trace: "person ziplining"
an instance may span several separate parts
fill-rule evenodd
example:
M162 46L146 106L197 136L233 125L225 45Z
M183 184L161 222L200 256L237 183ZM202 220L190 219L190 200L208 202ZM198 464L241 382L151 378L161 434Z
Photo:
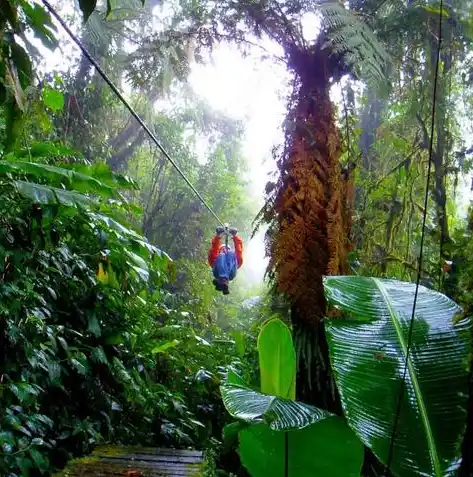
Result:
M184 173L179 166L171 157L154 134L137 113L95 59L85 47L47 0L41 0L47 9L56 19L90 62L95 68L99 74L127 109L153 142L182 178L206 208L222 226L217 228L216 236L213 238L208 257L209 263L213 270L214 280L213 280L216 290L221 291L225 294L229 294L228 283L235 278L238 269L242 266L243 260L243 243L241 238L237 234L237 230L233 228L228 228L221 220ZM232 235L235 251L232 251L228 246L228 234ZM226 238L225 245L222 245L221 239L224 234Z
M217 227L216 234L212 239L210 248L208 254L208 262L212 269L214 278L213 283L217 291L221 291L225 295L229 294L228 283L235 278L237 271L243 265L243 242L237 233L237 229L225 227ZM234 247L234 252L228 245L228 233L232 236ZM222 236L226 234L226 243L222 244Z

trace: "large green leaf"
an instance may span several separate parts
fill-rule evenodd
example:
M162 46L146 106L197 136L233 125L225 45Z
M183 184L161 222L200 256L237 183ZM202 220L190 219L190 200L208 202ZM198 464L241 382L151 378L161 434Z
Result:
M314 423L318 422L331 416L329 412L303 403L274 396L259 393L245 386L237 384L223 384L221 388L222 399L227 410L232 417L254 424L261 423L266 423L271 429L276 430L301 429Z
M68 191L52 187L24 181L18 181L13 181L13 185L20 194L36 203L45 204L54 204L59 203L63 205L72 207L79 206L88 207L94 202L86 196L72 191Z
M24 161L0 161L0 174L4 174L8 173L32 176L50 181L52 186L57 186L64 184L78 192L85 193L92 193L106 197L112 197L116 194L113 188L104 184L95 178L72 170L50 165Z
M25 90L31 83L33 79L33 72L31 60L28 54L22 46L15 42L11 42L10 47L11 57L16 69L19 81L22 89Z
M142 236L130 228L126 227L117 221L106 215L98 213L92 212L89 215L94 224L100 224L105 226L116 232L119 238L131 238L139 240L143 240L143 236Z
M18 2L21 6L25 15L25 20L31 28L35 36L39 38L46 47L53 50L58 46L58 40L56 37L56 28L52 20L50 13L38 4L32 4L25 0L18 0Z
M43 88L42 93L42 97L44 104L54 112L61 111L64 107L64 95L62 92L47 85Z
M295 399L296 363L296 356L293 344L291 332L287 325L283 323L280 319L272 319L263 326L258 337L258 346L260 370L260 386L263 393L277 396L289 399Z
M76 163L72 165L63 164L63 167L68 167L72 168L77 172L81 172L97 179L102 183L110 186L114 188L118 187L121 189L139 190L138 183L129 176L119 174L111 171L110 167L106 163L100 162L101 163L87 164L80 164Z
M239 421L235 421L224 426L222 432L222 436L223 454L227 453L231 451L237 447L239 434L243 429L249 426L249 424L245 422Z
M161 343L152 349L151 353L154 354L162 353L166 353L167 350L175 347L179 345L180 343L181 342L175 339L174 340L166 342Z
M31 160L32 158L37 159L42 162L40 159L51 159L53 158L56 162L63 159L76 159L78 154L72 149L65 146L59 145L53 142L43 141L38 142L29 142L27 148L20 148L13 153L4 155L4 159L15 162L16 161L27 158ZM76 163L70 163L66 162L60 165L63 167L72 168L76 167ZM93 170L93 165L89 166L79 163L78 166L89 167L89 171ZM87 169L84 173L88 173ZM93 175L91 172L89 175Z
M342 418L333 416L323 421L300 430L293 430L286 432L273 431L264 424L248 427L239 432L240 442L238 450L243 464L253 477L360 477L363 460L363 445L354 433ZM286 471L286 454L287 456L287 475Z
M409 328L415 290L415 284L391 280L352 276L348 277L327 277L324 282L328 302L347 313L345 319L328 321L326 325L332 363L345 414L349 423L366 445L371 448L383 463L387 462L392 432L406 357ZM466 423L466 409L468 390L468 359L470 347L470 320L463 320L454 325L452 320L460 309L456 304L444 295L421 286L419 290L405 385L391 466L394 473L402 477L421 476L452 476L459 463L461 441Z

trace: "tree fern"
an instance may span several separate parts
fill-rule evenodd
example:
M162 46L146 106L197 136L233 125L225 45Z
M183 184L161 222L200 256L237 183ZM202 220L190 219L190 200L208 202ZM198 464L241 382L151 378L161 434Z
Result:
M326 32L326 41L324 47L328 48L333 53L342 55L346 64L356 75L365 80L371 85L384 83L390 58L389 54L366 22L361 19L360 15L347 8L337 1L324 1L315 3L314 8L322 15L322 30Z

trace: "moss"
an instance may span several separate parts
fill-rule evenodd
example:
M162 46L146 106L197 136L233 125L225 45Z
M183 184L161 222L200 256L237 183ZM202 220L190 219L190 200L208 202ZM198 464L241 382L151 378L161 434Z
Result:
M189 469L192 469L194 466L195 468L196 469L190 472L189 477L203 477L205 476L204 472L204 468L203 464L197 465L196 467L196 464L189 464Z
M53 477L71 477L77 475L77 470L81 468L85 471L84 467L90 468L91 464L100 467L99 460L100 462L100 456L105 456L116 457L125 454L128 450L124 448L116 446L101 446L94 450L91 455L74 459L71 460L64 469L54 474Z
M103 462L100 457L117 457L132 453L140 453L145 449L151 453L156 453L155 449L139 447L101 446L95 450L91 455L85 457L74 459L61 471L52 477L61 477L102 476L113 474L120 475L126 475L126 471L134 471L143 477L150 475L150 469L141 467L131 460L124 460L121 462ZM204 477L204 463L199 464L193 463L187 465L190 477Z
M85 466L89 466L95 464L99 462L99 457L94 456L89 456L78 458L71 460L65 468L57 473L53 474L53 477L69 477L73 475L77 475L75 472L77 467Z
M118 457L123 455L127 453L135 452L134 448L128 447L127 448L118 446L108 445L106 446L101 446L94 450L92 455L97 456Z
M139 476L146 477L149 473L149 469L143 468L138 466L131 461L124 463L118 463L104 462L97 458L84 458L71 461L67 468L58 474L55 474L56 477L69 477L94 476L117 475L126 475L126 471L135 471Z

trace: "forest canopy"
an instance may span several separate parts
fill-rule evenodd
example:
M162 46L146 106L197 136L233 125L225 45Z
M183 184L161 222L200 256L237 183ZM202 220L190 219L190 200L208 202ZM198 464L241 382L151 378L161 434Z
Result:
M68 2L35 0L0 0L0 474L8 477L68 474L74 465L94 467L93 450L105 444L203 450L205 476L364 477L473 477L473 397L471 313L473 309L473 215L472 200L473 130L473 1L442 1L329 0L82 0ZM217 228L223 224L243 239L243 263L224 296L208 250ZM233 244L228 228L221 235Z

